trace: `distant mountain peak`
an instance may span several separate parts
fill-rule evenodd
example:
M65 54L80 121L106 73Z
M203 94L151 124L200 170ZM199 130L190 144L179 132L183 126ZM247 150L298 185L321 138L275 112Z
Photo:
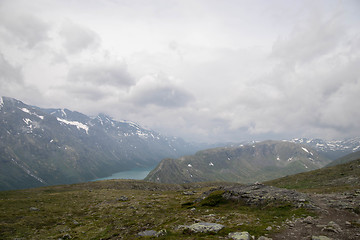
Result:
M141 166L146 167L152 166L167 157L178 157L192 153L199 149L195 146L187 143L181 139L167 138L154 131L145 129L133 122L116 121L103 113L94 118L78 112L67 109L46 109L27 105L16 99L1 97L0 120L0 190L33 187L56 184L64 184L91 180L96 178L108 176L116 172L127 170Z

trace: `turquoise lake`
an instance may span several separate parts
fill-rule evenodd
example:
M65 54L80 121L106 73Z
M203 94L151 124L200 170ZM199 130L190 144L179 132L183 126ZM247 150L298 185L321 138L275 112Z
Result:
M126 171L119 172L115 173L110 176L93 180L92 181L108 180L113 179L130 179L141 180L145 178L148 174L155 166L154 167L148 168L144 168L134 169Z

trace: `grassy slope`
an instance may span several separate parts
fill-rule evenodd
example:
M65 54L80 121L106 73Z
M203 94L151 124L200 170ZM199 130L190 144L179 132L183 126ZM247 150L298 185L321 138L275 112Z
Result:
M266 227L270 225L280 225L286 219L295 216L306 216L310 214L302 209L296 209L288 206L268 207L266 210L244 206L239 204L225 203L216 206L196 205L195 210L187 204L200 197L203 192L220 185L207 183L182 185L170 185L150 183L141 181L123 180L106 181L86 183L82 184L47 187L23 190L0 192L0 239L12 239L16 238L33 239L56 239L61 238L65 239L70 236L74 239L137 239L136 234L141 231L152 229L158 231L166 228L167 235L158 239L216 239L220 236L225 237L229 232L238 231L248 231L253 235L258 236L278 231L279 230L265 231ZM216 235L208 234L192 234L175 228L184 224L189 225L198 221L204 221L221 223L227 226ZM184 195L183 191L196 191L194 195ZM120 196L126 196L129 200L122 201ZM39 209L34 211L29 208Z
M327 166L335 166L341 164L342 164L359 159L360 159L360 151L359 151L352 153L345 156L337 159L329 163Z
M360 159L343 164L324 168L312 171L289 176L270 181L265 182L265 184L285 188L294 189L311 192L334 192L360 188Z

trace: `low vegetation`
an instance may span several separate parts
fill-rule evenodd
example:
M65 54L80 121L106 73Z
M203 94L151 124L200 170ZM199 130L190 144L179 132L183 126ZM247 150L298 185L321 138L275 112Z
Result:
M343 164L324 168L316 170L309 172L300 173L295 175L289 176L266 182L266 184L283 188L294 189L301 191L308 192L326 193L335 192L340 192L354 190L360 188L360 159Z
M279 231L286 220L311 215L307 210L287 204L275 206L252 207L244 204L223 199L221 191L215 191L204 199L201 198L203 193L221 185L231 185L219 183L208 183L181 185L174 185L158 184L132 180L111 180L106 181L23 190L0 192L0 239L139 239L138 233L147 230L166 230L166 235L157 239L216 239L220 236L225 237L229 232L246 231L255 236L268 235ZM195 234L184 230L181 226L190 225L196 222L216 222L226 226L215 235L200 233ZM271 230L265 230L269 226L273 226Z

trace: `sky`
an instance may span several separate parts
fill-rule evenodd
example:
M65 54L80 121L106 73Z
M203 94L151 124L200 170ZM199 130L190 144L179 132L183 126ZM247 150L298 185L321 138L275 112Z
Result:
M331 139L341 139L360 136L360 1L334 0L301 1L273 0L57 0L0 0L0 95L16 98L28 104L46 108L66 108L92 116L103 113L117 120L129 120L166 135L181 137L187 141L210 142L238 142L247 140L284 139L299 137Z

